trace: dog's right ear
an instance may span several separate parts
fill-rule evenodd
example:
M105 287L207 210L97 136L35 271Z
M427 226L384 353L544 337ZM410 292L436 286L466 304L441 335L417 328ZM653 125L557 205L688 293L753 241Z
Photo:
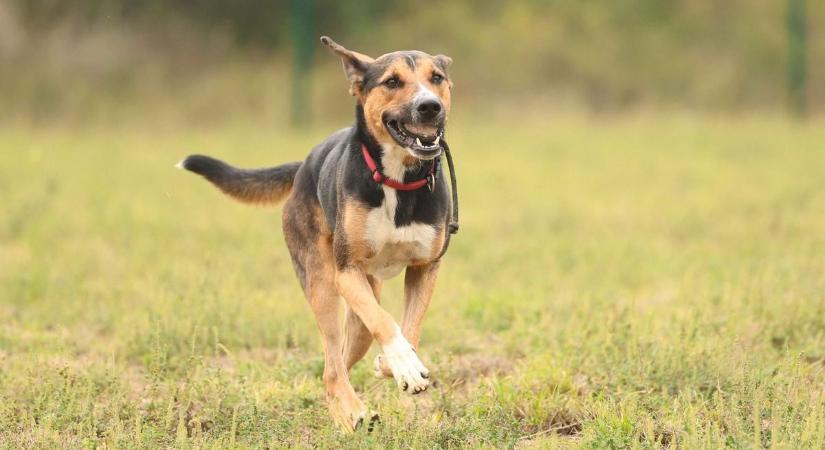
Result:
M330 51L341 58L345 73L350 83L350 94L355 96L360 92L363 86L364 75L369 65L373 63L374 59L366 55L349 50L335 42L327 36L322 36L320 39L323 44L327 46Z

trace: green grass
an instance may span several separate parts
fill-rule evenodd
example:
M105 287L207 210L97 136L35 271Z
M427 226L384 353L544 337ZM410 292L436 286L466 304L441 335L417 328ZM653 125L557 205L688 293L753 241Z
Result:
M450 134L458 165L462 228L450 247L425 327L420 352L438 385L423 396L411 398L398 392L391 381L371 378L372 351L353 372L353 384L384 422L375 432L342 435L327 416L321 379L323 360L317 329L292 272L280 229L280 209L252 208L229 201L201 179L171 167L187 152L203 152L249 167L299 159L335 125L301 133L243 125L229 125L208 130L142 129L101 130L6 128L0 136L0 447L94 448L428 447L645 448L824 448L825 439L825 128L762 118L595 121L549 118L544 122L479 126L457 117ZM398 317L402 285L395 279L384 288L384 304Z

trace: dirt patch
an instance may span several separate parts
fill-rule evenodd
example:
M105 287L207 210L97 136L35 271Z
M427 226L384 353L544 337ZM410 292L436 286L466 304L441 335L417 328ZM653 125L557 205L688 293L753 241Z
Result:
M524 430L525 434L519 438L519 448L529 448L531 442L541 437L552 434L556 434L563 437L574 438L578 436L582 430L582 423L580 415L572 411L565 409L559 409L539 425L525 425ZM519 420L526 421L528 416L523 412L516 409L516 416Z
M495 355L479 354L469 354L456 356L452 356L438 364L441 372L440 381L454 387L461 386L484 377L499 376L505 375L513 372L515 363L510 359Z

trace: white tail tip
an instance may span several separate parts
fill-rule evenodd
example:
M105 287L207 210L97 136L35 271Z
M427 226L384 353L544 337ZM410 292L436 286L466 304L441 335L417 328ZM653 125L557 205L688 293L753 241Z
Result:
M184 161L186 160L182 160L173 166L181 170L185 170Z

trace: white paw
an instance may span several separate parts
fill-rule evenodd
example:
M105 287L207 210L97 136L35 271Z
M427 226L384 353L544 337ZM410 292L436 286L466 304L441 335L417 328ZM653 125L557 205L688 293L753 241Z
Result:
M377 371L383 372L380 364L382 359L391 372L401 390L405 391L411 394L417 394L426 390L429 385L429 372L424 366L416 354L414 349L410 344L403 336L399 329L394 337L388 345L383 346L383 355L376 359Z

